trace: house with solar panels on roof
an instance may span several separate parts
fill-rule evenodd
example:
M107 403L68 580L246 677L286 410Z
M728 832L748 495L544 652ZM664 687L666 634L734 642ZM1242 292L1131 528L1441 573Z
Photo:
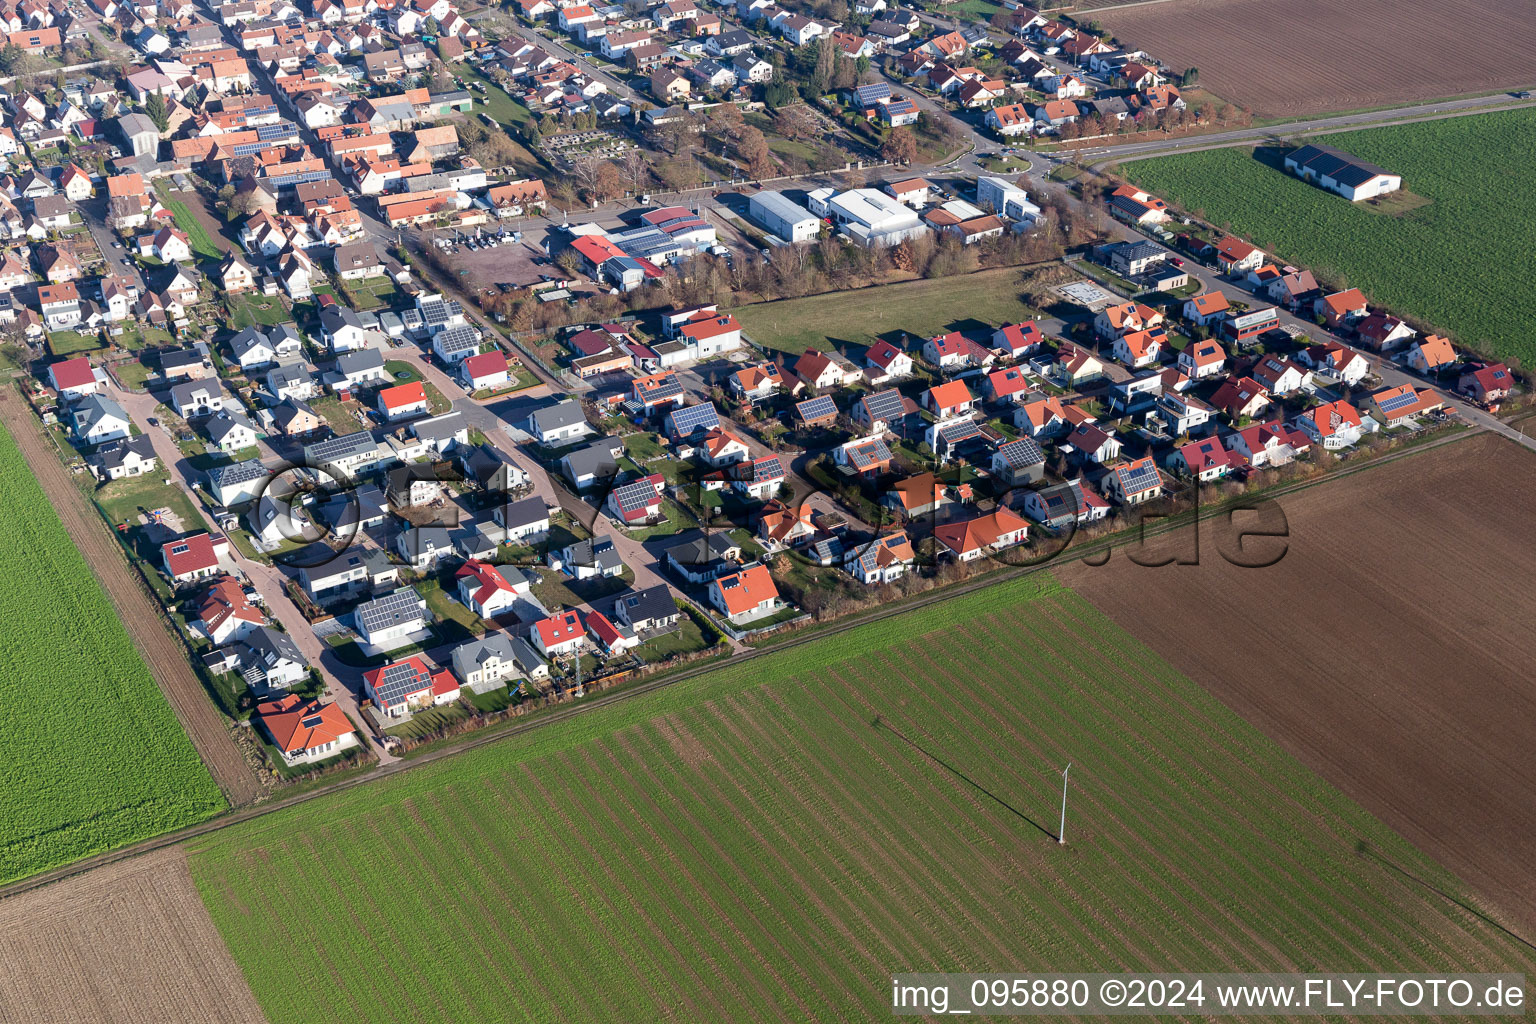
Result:
M882 437L867 437L847 442L832 451L833 463L840 467L844 467L853 473L866 478L872 478L888 470L894 456Z
M998 446L992 453L990 468L996 477L1009 487L1037 483L1045 477L1045 456L1040 446L1033 438L1022 437Z
M335 703L303 698L292 694L257 705L252 717L281 753L284 764L290 767L322 761L359 746L358 734L347 717Z
M362 643L376 652L394 650L430 636L429 628L433 620L425 602L416 591L407 586L356 606L352 614L355 629Z
M691 405L672 408L663 419L663 432L676 442L685 439L720 428L721 422L718 410L711 400Z
M727 473L731 488L741 496L760 501L768 500L782 486L786 478L784 466L778 455L767 455L742 461L731 466Z
M855 550L845 564L845 569L858 581L867 585L875 585L893 582L904 574L915 563L915 554L906 531L896 531L878 537Z
M460 696L460 684L447 669L434 672L419 655L401 660L363 673L363 691L383 715L391 718L409 718L415 711L452 702Z
M1136 505L1155 499L1165 492L1165 482L1152 457L1148 455L1134 460L1119 463L1110 467L1101 481L1104 496L1121 505Z
M640 479L615 487L609 494L606 506L606 511L625 525L638 525L652 522L662 517L662 498L665 486L665 478L660 474L652 474Z

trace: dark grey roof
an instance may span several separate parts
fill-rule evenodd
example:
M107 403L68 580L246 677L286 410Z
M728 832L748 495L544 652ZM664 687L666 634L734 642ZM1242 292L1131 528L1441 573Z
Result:
M567 454L563 460L574 479L589 475L597 477L611 476L617 472L618 467L613 451L616 442L611 438L603 438Z
M348 375L376 368L383 368L384 360L381 353L374 349L364 349L359 351L347 352L337 357L335 370L340 374Z
M307 663L301 651L291 637L268 626L257 626L243 641L244 646L249 648L256 656L257 660L269 663L285 660L303 664Z
M487 662L493 660L518 662L512 636L504 632L496 632L460 645L452 651L451 660L454 672L461 679L468 679L470 673L477 670Z
M533 496L506 504L502 510L503 523L508 530L549 520L549 510L543 499Z
M312 466L320 466L337 459L377 450L378 442L370 431L365 430L327 439L303 448L303 456L306 463Z
M572 426L586 422L585 414L579 401L569 400L535 410L527 419L533 433L541 433L545 431Z
M740 548L727 534L717 531L706 534L701 534L666 549L665 554L672 561L680 566L704 568L714 563L728 558Z
M248 418L241 414L224 409L220 411L206 421L204 428L213 442L221 442L230 433L238 427L243 427L255 433L255 427Z
M151 439L144 434L128 438L120 439L103 446L90 457L91 462L106 469L116 469L125 463L130 453L141 459L150 460L156 457Z
M639 590L630 590L620 595L615 604L615 612L623 621L630 622L669 618L678 614L678 608L668 588L664 585L657 585Z
M1357 186L1378 175L1390 175L1389 171L1374 164L1361 160L1333 147L1317 144L1309 144L1298 149L1289 155L1288 159L1348 186Z
M609 536L601 536L580 541L567 547L566 552L567 560L572 564L594 568L606 571L623 565L623 559Z

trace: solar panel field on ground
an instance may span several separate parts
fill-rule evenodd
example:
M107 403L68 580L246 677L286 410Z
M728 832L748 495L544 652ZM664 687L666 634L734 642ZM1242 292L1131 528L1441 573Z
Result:
M889 973L902 970L1244 969L1249 970L1533 970L1528 950L1428 885L1464 899L1463 887L1079 599L1040 580L1005 584L716 672L566 722L196 840L191 869L213 917L273 1024L314 1021L870 1019L885 1014ZM1068 846L1054 842L1061 765L1073 761ZM1380 856L1358 855L1362 839Z

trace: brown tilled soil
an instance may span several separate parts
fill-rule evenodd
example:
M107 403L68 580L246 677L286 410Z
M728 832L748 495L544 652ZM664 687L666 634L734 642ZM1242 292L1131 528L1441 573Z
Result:
M1536 456L1502 439L1485 435L1278 499L1290 528L1285 556L1270 568L1235 568L1216 553L1214 529L1205 528L1199 565L1142 569L1118 551L1102 569L1071 562L1057 570L1059 577L1315 770L1477 889L1498 919L1536 935L1536 684L1529 650L1536 574ZM1156 541L1158 551L1187 550L1188 531Z
M0 902L0 1019L10 1024L113 1024L135 1022L147 1024L264 1024L265 1018L209 916L186 868L184 851L178 846L124 861Z
M1498 0L1361 0L1342 4L1329 0L1177 0L1080 15L1094 18L1125 45L1145 50L1175 70L1199 66L1201 86L1264 117L1285 117L1370 108L1536 84L1536 21L1529 4Z
M186 651L166 627L152 597L135 577L109 527L89 505L41 433L41 426L18 395L8 388L0 391L0 421L14 438L74 542L97 577L153 675L206 766L232 806L249 804L262 794L262 786L230 732L230 725L216 708L187 661Z

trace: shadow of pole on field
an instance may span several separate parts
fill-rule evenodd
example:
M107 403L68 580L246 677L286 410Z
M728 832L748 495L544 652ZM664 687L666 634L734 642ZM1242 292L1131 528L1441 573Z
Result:
M1356 854L1370 858L1387 867L1409 881L1439 896L1463 909L1532 951L1536 951L1536 944L1467 903L1433 884L1413 874L1375 851L1365 839L1358 839L1356 845Z
M993 801L1006 810L1032 826L1053 841L1059 842L1059 836L1026 815L978 783L884 721L881 716L877 715L869 722L872 729L886 731L917 751L929 760Z

